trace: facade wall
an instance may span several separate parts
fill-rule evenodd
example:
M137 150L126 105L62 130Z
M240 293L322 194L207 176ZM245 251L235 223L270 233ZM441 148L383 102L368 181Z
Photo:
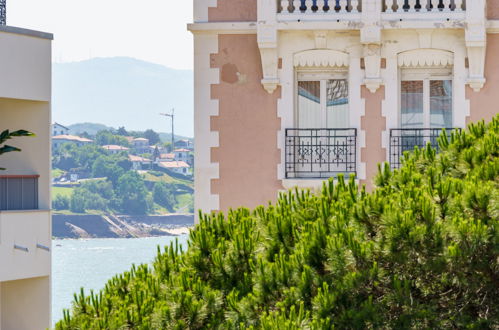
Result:
M383 163L386 159L386 149L382 145L382 136L386 129L386 120L382 113L382 105L385 95L385 88L381 87L376 93L372 93L364 87L362 89L362 97L365 101L365 114L361 120L361 128L365 133L365 142L364 146L361 150L360 158L362 162L366 164L366 179L361 180L361 184L365 184L368 191L372 190L373 186L373 181L378 169L378 163Z
M0 132L6 129L13 130L24 129L35 133L36 137L21 137L10 140L9 143L21 149L21 152L15 152L2 155L0 165L7 170L2 172L1 175L40 175L38 182L39 192L39 207L47 210L51 208L50 199L50 188L51 150L50 139L51 135L50 120L50 103L44 102L4 99L0 98L0 114L3 118L0 122Z
M42 101L51 101L51 41L46 39L0 31L0 43L2 51L0 53L0 78L0 97Z
M48 276L44 277L4 282L0 282L0 328L3 330L37 330L50 328L51 313L50 310L51 303L50 294L50 280Z
M0 211L0 329L44 329L50 327L51 311L50 290L51 252L46 250L51 247L51 202L50 193L51 171L51 111L50 107L51 95L51 35L7 26L0 26L0 131L24 129L35 133L36 137L20 137L11 139L8 143L23 150L5 154L0 157L0 166L8 169L0 173L7 176L38 175L38 210L8 211Z
M316 13L280 13L275 17L262 9L257 16L256 1L198 0L203 4L194 8L198 14L206 10L205 16L199 15L192 27L195 36L196 54L196 144L196 182L196 208L203 204L211 206L202 210L224 210L241 205L252 207L275 199L280 190L294 187L319 189L324 179L287 179L285 164L285 131L289 128L297 128L297 76L305 65L297 64L296 59L305 52L333 52L305 69L317 70L345 70L348 78L349 110L349 126L357 130L356 173L360 183L372 189L372 180L377 173L378 163L390 160L390 130L401 128L401 79L410 71L416 74L432 72L449 77L452 82L452 127L464 129L466 122L492 118L498 111L491 106L497 102L493 92L499 84L499 70L494 62L499 48L499 34L488 34L485 71L486 85L478 92L472 91L467 85L480 90L480 57L481 45L479 18L485 13L477 6L466 12L453 12L450 20L445 14L432 16L437 23L416 19L416 14L400 13L410 19L390 20L387 12L382 14L379 44L369 44L361 33L370 33L374 30L365 29L352 18L351 22L336 21L324 22L328 19ZM488 18L499 19L499 0L489 0L487 10ZM268 95L259 82L264 76L266 82L278 81L278 88ZM256 135L244 125L252 126L259 130L259 150L247 143ZM378 75L365 63L372 61L373 53L381 62ZM379 79L382 83L376 92L371 92L365 79ZM486 25L492 33L499 31L499 21L489 21ZM338 68L331 64L336 56L347 59ZM258 4L274 11L273 2L261 0ZM206 55L213 52L211 70L206 67ZM369 23L364 11L358 20ZM294 16L305 18L302 22L293 20ZM465 27L468 22L475 24L474 29ZM211 100L207 102L207 92L211 92ZM429 109L429 97L424 108Z
M235 21L243 22L248 21L253 22L257 20L257 0L218 0L216 7L208 8L208 17L210 22L237 22Z
M219 147L210 149L212 161L219 163L219 179L212 180L212 193L220 195L220 210L226 210L243 205L249 207L255 207L276 199L278 190L283 189L277 177L277 166L280 162L280 152L277 146L276 133L280 127L280 121L277 116L277 101L279 97L279 92L270 95L262 88L261 81L263 77L259 51L255 35L219 35L218 46L220 51L212 57L212 67L220 69L220 84L212 86L212 98L217 99L219 103L219 115L211 118L211 130L219 133Z
M499 0L488 0L487 3L487 18L490 19L499 19Z
M194 186L195 188L195 211L201 210L207 212L219 210L220 207L219 196L213 193L211 187L212 180L219 178L219 169L218 164L211 159L211 148L219 147L219 139L218 132L212 131L211 126L211 117L219 115L218 100L212 99L211 92L211 85L218 84L220 80L219 73L219 69L211 67L211 54L218 53L218 34L194 34L194 49L195 53L194 62L194 88L195 92L194 103L194 127L196 134L196 147L194 152L196 161Z
M47 247L51 248L51 215L50 211L45 211L35 210L33 211L0 211L0 258L2 265L0 269L0 281L9 281L19 279L24 279L50 275L51 269L51 265L50 252L37 247L37 243ZM14 245L29 249L27 252L18 249L14 249Z
M486 84L480 92L474 92L471 88L467 87L466 92L466 96L469 101L471 110L470 114L467 118L468 123L484 119L487 121L491 120L493 116L499 113L499 67L497 59L499 52L499 34L488 34L487 39L487 52L485 66L485 76L487 80Z

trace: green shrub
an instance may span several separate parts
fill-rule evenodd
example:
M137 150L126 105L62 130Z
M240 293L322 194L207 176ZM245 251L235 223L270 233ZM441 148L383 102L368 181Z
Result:
M70 201L69 197L62 195L57 195L53 201L52 203L55 210L67 210L69 209Z
M97 193L92 192L86 188L80 187L76 187L73 191L69 200L69 208L72 212L79 213L85 213L86 210L99 210L106 211L108 208L106 200Z
M173 185L162 182L155 182L153 190L153 198L156 203L166 208L170 211L172 211L176 203L175 197L173 193Z
M188 250L183 251L176 243L160 251L152 266L141 265L111 279L100 293L76 294L71 312L66 310L56 329L308 329L363 329L367 328L412 329L487 329L499 327L499 235L498 231L499 197L498 116L488 125L481 123L470 126L467 132L453 132L449 141L443 134L439 142L443 152L437 156L429 146L408 156L400 170L392 171L388 165L382 165L376 179L377 189L369 194L357 187L354 179L329 181L317 195L307 191L295 191L282 194L276 204L258 208L252 211L242 208L223 214L201 215L201 221L190 234Z

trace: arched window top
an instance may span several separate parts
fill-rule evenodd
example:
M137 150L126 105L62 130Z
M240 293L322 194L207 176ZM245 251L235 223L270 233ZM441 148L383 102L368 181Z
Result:
M319 50L309 50L298 53L294 55L294 66L297 67L348 67L349 63L349 55L343 52L334 50L326 50L323 49Z
M430 67L445 67L452 66L454 62L454 55L452 52L443 50L435 49L418 49L404 52L398 54L398 63L399 67L409 68Z

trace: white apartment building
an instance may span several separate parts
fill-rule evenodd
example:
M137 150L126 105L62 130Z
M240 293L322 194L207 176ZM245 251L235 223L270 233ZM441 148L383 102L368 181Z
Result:
M6 153L0 156L0 166L7 169L0 172L0 330L15 330L44 329L50 327L51 313L51 204L50 191L51 147L50 143L51 131L51 34L18 28L5 25L5 0L0 1L0 131L24 129L35 133L37 137L23 137L9 140L9 144L21 148L21 152Z

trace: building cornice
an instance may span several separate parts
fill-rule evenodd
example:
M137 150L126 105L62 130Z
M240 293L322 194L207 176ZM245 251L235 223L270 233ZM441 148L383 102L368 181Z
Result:
M10 33L39 38L50 40L53 40L53 34L39 31L21 28L17 27L9 26L4 26L0 25L0 32Z
M221 34L225 33L238 34L257 34L257 22L201 22L199 23L192 23L187 25L187 29L193 33L216 33ZM360 31L362 24L352 24L352 21L329 22L323 21L304 21L300 22L281 22L277 23L277 30L282 31L314 31L318 30L339 31ZM434 21L423 21L419 22L411 21L399 21L395 22L387 21L382 22L382 30L422 29L451 29L456 30L465 28L466 24L465 21L443 22L437 28ZM499 20L488 20L486 24L487 33L499 33ZM45 34L41 32L10 27L0 27L0 31L11 29L16 29L16 31L6 31L4 32L18 33L25 30L33 34L21 33L36 36L36 33ZM50 33L45 35L53 36Z
M207 22L205 23L193 23L187 25L187 29L194 34L199 33L205 33L228 34L257 34L257 22Z

